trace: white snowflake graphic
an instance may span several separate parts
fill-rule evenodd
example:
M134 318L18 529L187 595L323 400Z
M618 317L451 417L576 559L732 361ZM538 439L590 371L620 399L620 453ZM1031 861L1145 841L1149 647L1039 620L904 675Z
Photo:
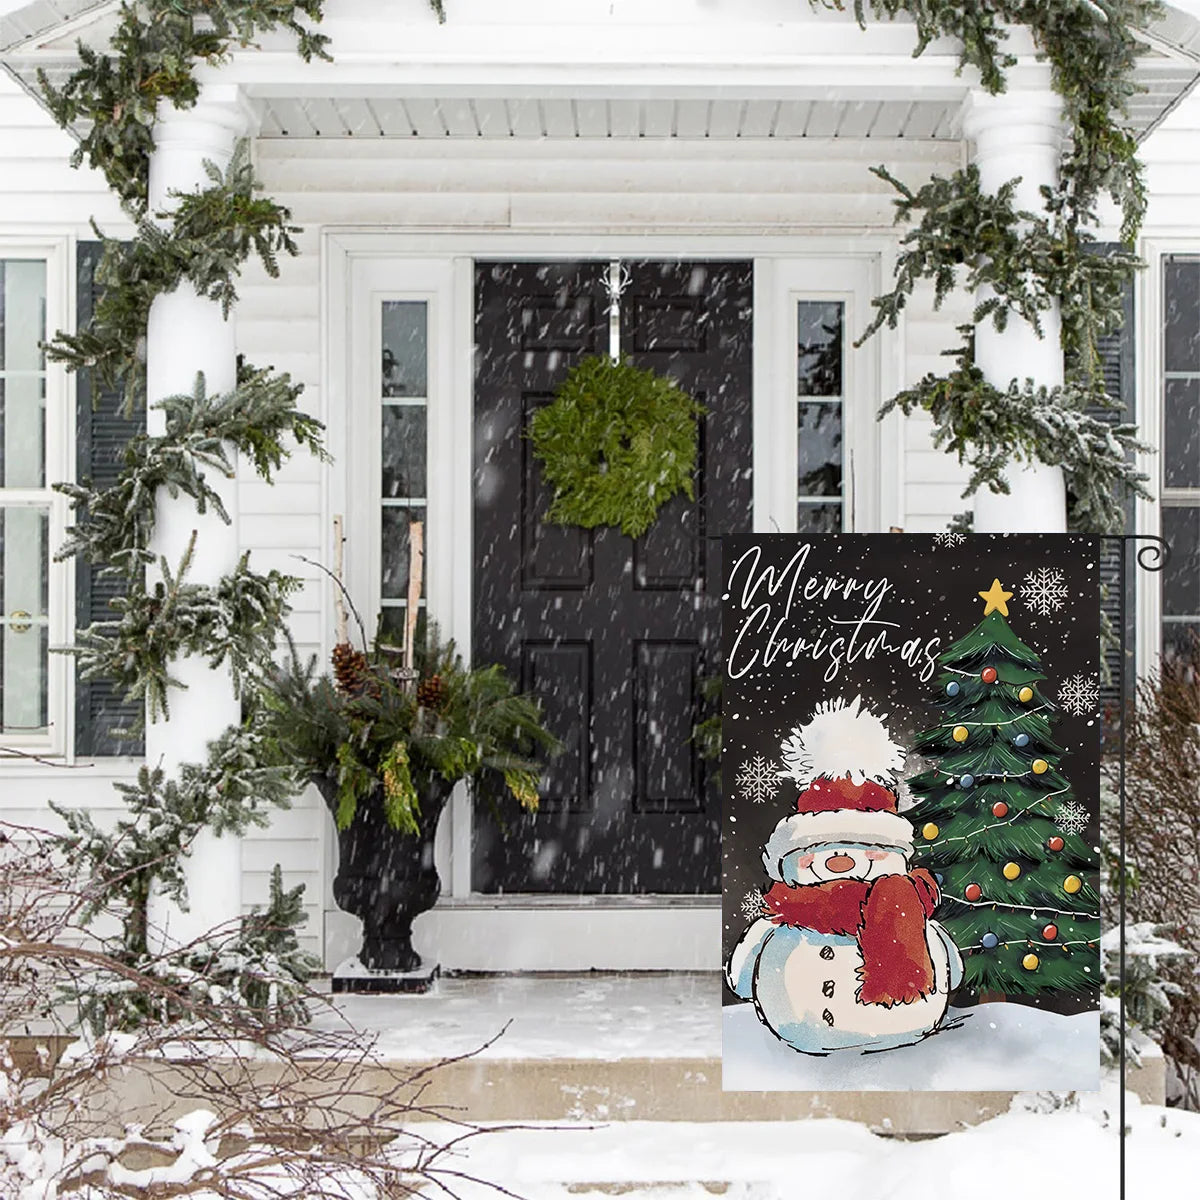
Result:
M762 803L774 796L779 786L778 774L780 769L777 764L767 760L761 755L757 755L743 763L736 776L736 785L742 798L757 803Z
M1054 819L1055 823L1064 833L1077 834L1082 833L1089 823L1089 816L1086 810L1074 800L1067 800L1061 807Z
M963 544L966 536L960 533L948 532L935 535L934 540L934 545L940 548L953 549Z
M1087 676L1080 674L1066 678L1059 690L1059 702L1066 711L1078 717L1095 711L1099 705L1099 682L1096 676Z
M1063 573L1060 568L1042 567L1029 572L1021 583L1020 590L1021 598L1034 613L1045 618L1063 607L1068 597L1068 592Z
M764 912L763 894L759 891L752 889L746 893L741 902L740 907L742 914L749 919L755 919L761 917Z

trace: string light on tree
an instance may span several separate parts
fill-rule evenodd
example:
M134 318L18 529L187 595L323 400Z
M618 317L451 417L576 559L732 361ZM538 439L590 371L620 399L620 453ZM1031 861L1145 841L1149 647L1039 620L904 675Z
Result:
M932 764L908 783L917 803L908 811L918 829L936 826L939 835L919 844L918 862L945 879L938 916L964 952L965 988L977 994L1027 995L1048 992L1093 995L1099 972L1087 954L1038 955L1039 942L1085 944L1099 938L1099 897L1090 881L1098 865L1094 850L1083 841L1078 829L1064 829L1060 813L1075 822L1070 780L1059 770L1066 749L1055 741L1052 725L1059 717L1038 686L1047 679L1039 653L1017 637L1008 620L1013 593L997 578L977 593L984 604L983 621L940 654L935 696L940 718L917 737L914 749Z

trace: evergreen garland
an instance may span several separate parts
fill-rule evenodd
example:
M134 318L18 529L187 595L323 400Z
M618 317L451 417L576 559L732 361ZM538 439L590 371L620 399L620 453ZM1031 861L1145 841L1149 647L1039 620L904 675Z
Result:
M1088 410L1101 406L1111 407L1099 376L1086 383L1076 379L1052 389L1014 380L1003 390L991 385L972 362L969 345L957 351L958 368L946 376L928 375L884 404L881 417L896 408L908 415L920 408L931 413L934 423L934 445L955 454L959 462L971 466L972 474L964 495L969 497L982 486L1007 495L1010 489L1004 474L1013 461L1031 462L1036 459L1062 465L1069 497L1069 522L1074 529L1120 529L1124 519L1121 497L1123 489L1144 495L1144 478L1129 460L1129 452L1150 449L1138 439L1136 425L1106 422Z
M153 888L186 905L183 861L200 830L236 833L265 822L267 808L286 804L305 781L300 771L273 756L260 693L269 673L274 641L299 581L275 571L258 575L244 554L233 571L212 586L187 580L196 535L178 565L159 560L160 580L146 584L158 493L190 497L198 510L229 518L208 473L231 478L235 452L268 481L287 455L289 440L320 456L322 425L296 407L301 388L287 377L239 362L236 384L229 394L210 396L200 375L192 392L159 401L167 422L162 436L137 436L126 446L120 476L111 488L98 488L89 480L57 486L71 501L76 519L58 556L79 555L126 585L112 618L79 631L74 648L81 678L110 678L128 698L143 699L150 721L168 715L173 662L186 655L202 656L212 668L228 670L243 706L243 721L211 741L205 761L182 766L176 779L145 765L134 784L119 784L126 812L111 830L101 830L86 810L62 810L68 855L94 879L93 917L117 904L124 917L122 954L130 963L147 964L147 909ZM148 172L160 101L188 109L200 98L195 67L222 63L234 47L251 45L261 31L291 30L302 58L326 57L326 38L305 24L321 20L322 0L145 0L122 5L108 54L79 45L80 66L59 90L41 78L48 106L60 124L85 127L73 163L87 162L102 172L136 227L129 244L106 237L96 280L102 290L89 325L72 335L59 333L46 347L49 358L93 375L101 388L122 391L127 413L145 399L145 336L153 300L185 284L230 312L242 264L253 255L275 277L280 255L297 253L289 210L258 194L246 142L238 145L226 172L208 163L209 186L172 197L170 212L148 212ZM231 944L189 948L154 966L269 1020L300 1016L296 990L318 965L296 943L295 930L303 919L299 889L285 892L277 869L268 912L247 918ZM94 1023L126 1025L152 1015L137 998L80 997L83 1014Z
M240 141L226 173L207 163L211 187L190 194L171 193L179 201L175 210L139 218L134 239L128 243L107 237L92 223L104 249L95 277L102 289L89 326L73 334L60 333L45 346L49 357L74 371L90 370L104 389L123 391L128 414L144 396L144 339L152 302L187 280L200 295L219 302L227 316L237 298L235 280L242 263L255 253L270 276L278 277L278 255L297 253L289 209L258 195L249 156L249 143Z
M1060 301L1067 386L1038 390L1015 379L1004 389L990 387L970 364L970 348L954 352L960 368L940 378L932 376L886 403L880 414L924 408L934 417L935 444L947 446L974 467L966 496L982 485L1005 493L1004 463L1037 460L1063 468L1074 496L1070 517L1074 528L1111 532L1123 528L1121 496L1103 495L1109 489L1145 496L1145 478L1128 463L1131 451L1147 448L1135 440L1132 426L1110 425L1083 412L1087 406L1115 407L1103 389L1099 340L1119 327L1121 290L1141 265L1132 250L1147 203L1143 175L1126 117L1139 47L1133 33L1162 10L1156 0L994 0L986 6L941 0L853 0L855 19L911 17L917 26L917 56L935 39L954 36L961 44L960 65L976 67L988 92L1005 90L1005 70L1017 61L1005 48L1006 26L1025 26L1051 68L1052 85L1062 99L1067 130L1056 189L1043 189L1045 208L1040 214L1014 208L1015 179L988 197L973 165L912 192L880 166L874 173L897 188L896 223L917 222L903 238L892 290L873 301L877 312L860 342L886 323L893 328L918 279L933 280L937 306L955 285L992 290L977 303L972 321L991 319L999 330L1015 312L1041 333L1040 315ZM1122 210L1121 248L1115 254L1097 255L1086 228L1097 224L1098 204L1107 196ZM844 0L809 0L842 11Z

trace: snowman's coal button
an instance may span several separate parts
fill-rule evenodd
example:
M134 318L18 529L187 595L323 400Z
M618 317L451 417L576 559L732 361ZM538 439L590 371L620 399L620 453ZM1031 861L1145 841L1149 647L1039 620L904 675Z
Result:
M832 980L827 980L823 982L822 991L824 997L830 998L834 995L835 982Z
M826 945L821 948L819 952L819 958L826 960L830 960L834 958L834 947Z
M827 1007L822 1014L822 1018L828 1026L832 1027L834 1025L835 1019L830 1010Z

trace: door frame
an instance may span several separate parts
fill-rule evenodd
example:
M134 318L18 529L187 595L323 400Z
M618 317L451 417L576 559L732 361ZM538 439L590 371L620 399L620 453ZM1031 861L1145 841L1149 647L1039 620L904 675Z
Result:
M326 228L322 233L322 387L332 465L324 474L323 511L327 561L332 561L332 518L346 517L346 583L369 624L379 601L379 516L370 481L377 480L378 396L373 315L384 299L426 299L429 303L428 504L435 530L427 566L427 600L445 635L470 652L473 583L472 464L474 405L474 271L476 262L634 258L646 260L753 260L754 269L754 333L752 363L753 530L792 532L796 519L795 299L839 299L845 302L847 340L870 320L870 300L890 273L898 245L894 234L857 236L688 234L678 236L505 231L427 232ZM417 944L448 968L483 970L626 969L715 969L719 964L720 897L484 895L470 892L471 805L461 784L438 827L437 863L443 882L443 898L416 925ZM904 329L882 331L847 363L845 436L856 457L846 494L856 529L877 530L903 514L903 424L898 413L876 422L878 400L901 387ZM353 954L357 923L325 898L327 963ZM328 880L333 880L336 846L323 825ZM332 624L325 614L323 654L332 650Z

